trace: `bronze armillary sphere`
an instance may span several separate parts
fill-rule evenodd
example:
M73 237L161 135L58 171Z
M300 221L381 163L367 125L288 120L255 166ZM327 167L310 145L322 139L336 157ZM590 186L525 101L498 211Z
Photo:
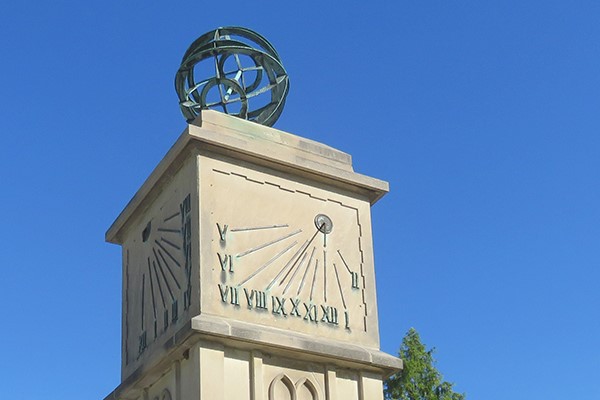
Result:
M188 122L194 120L202 109L215 109L271 127L281 114L289 88L288 76L275 49L266 39L257 33L243 27L220 27L197 38L186 52L175 78L175 86L182 112Z

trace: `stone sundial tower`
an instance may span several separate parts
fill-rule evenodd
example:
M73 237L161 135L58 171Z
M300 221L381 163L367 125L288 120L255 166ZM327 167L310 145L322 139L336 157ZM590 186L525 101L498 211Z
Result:
M331 147L259 124L211 110L196 111L192 121L106 233L106 240L122 246L123 266L121 383L106 399L167 400L377 400L383 398L382 379L402 368L401 360L380 351L371 230L370 206L388 191L388 183L353 172L350 156Z

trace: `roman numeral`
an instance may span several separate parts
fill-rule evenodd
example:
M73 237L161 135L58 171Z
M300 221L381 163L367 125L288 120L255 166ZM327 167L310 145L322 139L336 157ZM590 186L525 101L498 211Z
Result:
M293 316L301 317L300 313L298 309L298 308L300 304L300 300L298 299L290 299L290 301L292 304L292 308L290 312L290 315L295 315Z
M233 305L239 306L239 290L237 287L233 287L225 285L218 284L218 286L222 302L225 303L229 303Z
M226 242L226 234L228 229L228 225L224 225L222 228L218 222L217 224L217 226L220 238L220 241L224 243Z
M347 311L344 312L345 320L345 329L350 330L349 321L349 312Z
M143 353L147 346L147 338L146 331L144 331L139 335L138 346L138 355L140 355Z
M249 309L255 308L260 309L267 309L266 302L266 293L262 291L253 290L249 290L244 287L245 298L246 296L247 304Z
M352 289L359 289L359 280L358 273L356 272L351 272L352 282Z
M191 286L188 286L187 290L184 293L184 299L183 297L184 303L184 309L186 310L190 307L191 303Z
M308 320L312 322L318 322L317 319L317 315L318 311L316 305L303 303L305 308L305 313L304 320Z
M321 305L321 309L323 313L323 315L321 319L321 322L325 322L331 324L338 325L338 312L336 308L331 306L325 306Z
M233 260L231 255L225 254L221 255L220 253L217 253L220 265L222 271L227 271L231 273L235 272L234 271Z
M174 300L172 304L172 321L173 323L177 321L178 317L178 304L177 300Z
M273 314L280 314L284 316L287 316L287 312L285 311L285 307L286 299L284 298L280 298L276 296L272 296L272 310Z

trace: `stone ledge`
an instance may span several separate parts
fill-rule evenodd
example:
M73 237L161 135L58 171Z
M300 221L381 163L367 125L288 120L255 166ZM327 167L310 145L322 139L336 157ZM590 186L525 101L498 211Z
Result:
M207 334L238 341L242 341L270 348L280 349L295 352L301 352L308 357L310 355L335 359L344 362L377 369L383 371L384 375L388 376L402 369L402 360L379 350L351 344L342 344L333 340L320 338L300 333L245 322L230 320L220 317L203 314L193 318L191 324L192 330Z
M229 320L219 317L204 314L195 317L163 345L167 353L159 362L143 365L131 374L103 400L114 400L135 399L141 395L143 388L159 378L162 371L175 361L184 357L185 351L200 341L220 341L229 346L248 350L274 354L284 357L356 369L364 369L379 372L384 379L401 369L403 365L402 360L378 350L350 344L343 344L327 339L317 338L307 335L249 323Z

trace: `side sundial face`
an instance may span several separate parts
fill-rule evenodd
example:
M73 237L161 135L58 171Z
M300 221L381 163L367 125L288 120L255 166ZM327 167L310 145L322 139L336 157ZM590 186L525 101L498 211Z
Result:
M176 324L181 316L190 306L192 300L191 293L191 195L183 196L174 195L159 208L148 212L136 232L132 232L132 239L126 244L125 253L126 274L125 278L127 311L126 316L126 351L128 361L134 361L143 355L150 346Z
M209 288L213 295L212 309L229 317L309 333L320 332L330 334L337 338L349 338L348 334L367 331L367 299L365 283L366 263L364 249L367 238L363 237L363 224L369 220L359 202L348 196L327 191L298 182L237 166L221 164L206 172L205 179L210 182L212 197L203 201L212 211L204 228L211 237L211 251L207 256L214 284Z

